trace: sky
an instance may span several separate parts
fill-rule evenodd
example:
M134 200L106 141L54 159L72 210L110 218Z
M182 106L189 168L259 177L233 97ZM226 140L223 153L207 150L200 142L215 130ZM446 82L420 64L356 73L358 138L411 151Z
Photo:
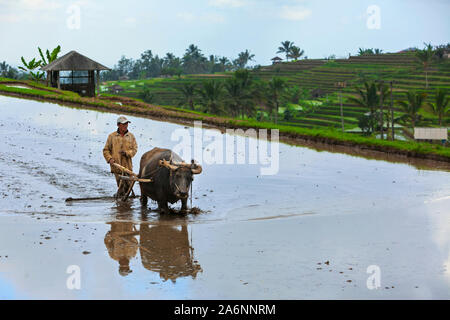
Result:
M129 58L138 59L141 53L149 49L155 54L162 56L169 52L181 57L190 44L196 44L206 56L213 54L234 59L239 53L247 49L256 56L251 64L267 65L271 63L270 59L277 55L284 59L283 54L277 53L281 41L289 40L304 50L307 58L323 58L335 54L338 58L356 54L359 48L379 48L386 52L396 52L412 46L423 47L424 42L436 45L450 42L450 0L444 0L294 0L163 0L95 0L59 0L0 0L0 60L15 66L20 65L20 56L30 59L38 56L37 46L47 50L62 45L61 56L73 49L109 67L113 67L123 54Z

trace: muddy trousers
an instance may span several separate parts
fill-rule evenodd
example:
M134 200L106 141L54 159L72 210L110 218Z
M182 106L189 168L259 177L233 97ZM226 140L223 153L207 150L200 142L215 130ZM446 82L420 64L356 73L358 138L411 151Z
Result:
M115 173L114 174L116 179L117 187L118 185L118 190L116 195L117 197L121 197L125 195L129 188L131 183L130 181L120 179L119 176L119 174ZM128 174L123 174L126 175Z

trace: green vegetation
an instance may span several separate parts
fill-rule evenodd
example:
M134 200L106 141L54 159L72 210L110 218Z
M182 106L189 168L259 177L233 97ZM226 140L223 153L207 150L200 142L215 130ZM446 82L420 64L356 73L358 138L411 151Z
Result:
M405 113L404 117L410 124L413 129L418 119L418 111L422 108L425 99L427 95L426 93L419 93L414 91L410 91L406 93L406 101L398 101L398 103L402 108Z
M446 98L447 92L448 91L442 88L438 88L435 95L435 101L433 104L432 102L428 103L428 105L431 109L434 114L438 116L438 122L439 126L441 126L443 117L447 117L450 116L450 104L449 106L450 98Z
M202 120L217 126L277 128L283 133L329 143L365 145L373 149L418 153L448 154L448 147L412 141L410 128L416 126L444 126L450 124L447 93L450 88L450 60L444 58L449 46L432 48L428 45L423 51L416 49L401 53L383 53L378 49L360 49L360 55L342 59L297 59L305 53L289 41L284 41L278 49L293 61L248 69L244 67L255 57L248 50L242 51L232 63L228 58L211 55L207 59L196 45L190 45L181 59L168 52L164 58L155 57L149 49L136 61L122 57L117 66L109 74L105 73L104 78L124 79L104 82L101 87L104 94L99 98L82 98L77 95L46 87L36 82L27 82L30 88L13 88L1 84L0 91L31 96L40 96L55 100L73 102L110 109L116 109L162 117ZM118 95L106 94L107 86L119 84L124 90ZM39 48L43 63L48 63L55 55L47 50L47 60ZM409 141L379 141L378 136L383 140L386 128L390 139L396 138ZM425 49L427 57L424 61L420 57ZM342 92L343 116L340 108ZM124 80L132 77L136 80Z
M34 70L38 68L46 65L57 59L57 56L62 48L58 45L55 49L53 49L51 53L46 49L47 61L45 58L41 50L38 46L39 55L40 53L41 61L34 58L27 63L23 56L21 58L22 64L23 62L23 67L21 66L18 68L24 71L29 73L31 78L35 81L38 81L42 79L45 73L40 71L34 72Z
M248 113L240 111L235 99L229 97L238 95L238 91L232 92L231 84L223 85L222 104L223 113L236 117L272 121L285 125L308 128L341 128L340 107L337 91L336 82L345 82L347 87L343 89L343 108L345 131L356 132L361 119L369 111L378 121L367 121L373 128L365 133L374 137L381 128L381 115L391 128L393 119L397 137L409 139L401 126L409 125L402 108L396 102L393 106L394 120L390 111L391 102L389 82L393 81L392 101L405 100L405 92L412 90L427 93L425 105L435 102L437 88L450 90L450 61L446 59L438 59L435 54L427 69L428 89L425 88L425 76L421 62L413 51L404 53L388 53L357 56L353 56L348 59L322 60L303 59L298 61L286 62L249 70L249 74L252 79L253 104ZM230 72L217 72L213 74L194 74L165 78L155 78L131 81L109 81L105 85L119 84L125 89L120 95L139 99L139 94L145 83L154 95L153 103L160 105L182 106L187 109L204 110L201 102L199 90L203 90L204 81L216 81L225 83L235 75ZM359 88L365 89L364 83L375 83L378 89L380 80L384 80L383 112L379 114L380 102L375 102L371 110L354 100L361 99ZM422 108L419 112L420 117L415 125L426 126L444 126L450 123L448 114L443 114L440 122L438 114L426 108ZM274 112L276 108L267 98L268 83L274 78L284 79L286 86L278 102L279 115ZM182 89L187 85L194 85L196 89L192 99L193 103L188 103ZM284 118L284 113L288 104L301 106L301 108L291 108ZM319 103L315 108L304 101L315 101Z
M347 133L343 133L334 128L312 129L251 119L239 119L223 116L219 117L215 115L197 111L188 110L171 106L152 106L136 100L128 98L109 95L105 95L99 98L91 98L81 97L75 93L46 87L37 83L30 81L14 81L10 79L0 78L0 93L6 94L11 93L18 93L24 96L42 98L50 101L71 103L75 103L84 106L96 108L100 107L105 109L128 113L171 118L175 119L180 118L194 120L201 120L207 123L223 127L280 129L280 134L284 134L307 139L331 143L340 143L351 146L356 145L365 146L376 150L421 155L431 154L450 159L450 149L434 144L420 143L412 141L389 141L370 138ZM4 82L11 84L22 84L30 87L30 89L16 88L8 86Z

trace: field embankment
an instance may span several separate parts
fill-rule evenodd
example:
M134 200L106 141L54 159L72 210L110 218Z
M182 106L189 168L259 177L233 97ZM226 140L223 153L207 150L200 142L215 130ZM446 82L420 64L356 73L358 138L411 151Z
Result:
M109 111L147 117L163 121L170 121L191 124L196 120L221 129L232 128L279 129L280 139L288 140L291 144L308 145L315 144L319 145L342 146L350 149L352 154L366 155L368 150L405 157L450 162L450 149L436 144L420 143L412 141L387 141L340 132L332 128L322 129L305 128L252 120L241 120L228 117L211 115L195 111L189 111L182 108L158 106L145 103L132 98L106 95L95 98L81 97L75 93L46 87L40 84L29 81L16 81L9 79L0 78L0 94L16 97L54 102L70 106L93 109L101 111Z

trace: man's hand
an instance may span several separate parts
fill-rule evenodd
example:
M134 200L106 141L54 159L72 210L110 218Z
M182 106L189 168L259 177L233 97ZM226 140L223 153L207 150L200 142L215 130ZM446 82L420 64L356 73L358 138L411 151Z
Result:
M112 157L109 161L109 164L111 164L115 163L115 161Z

